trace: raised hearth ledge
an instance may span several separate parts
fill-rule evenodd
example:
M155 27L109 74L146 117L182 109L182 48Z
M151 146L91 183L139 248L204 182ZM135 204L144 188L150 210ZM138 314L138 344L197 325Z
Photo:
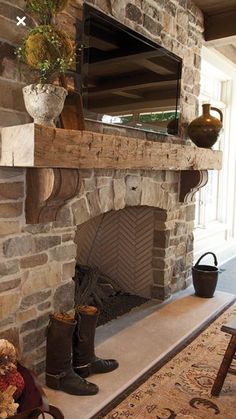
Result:
M55 168L88 169L92 168L101 169L107 168L114 169L178 170L195 170L222 169L222 152L205 149L189 145L162 143L99 133L51 128L32 123L23 125L1 128L1 151L0 166L15 167Z

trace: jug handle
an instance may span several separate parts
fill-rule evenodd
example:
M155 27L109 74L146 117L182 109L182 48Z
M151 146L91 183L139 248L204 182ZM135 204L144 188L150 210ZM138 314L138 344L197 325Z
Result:
M211 107L211 110L213 110L219 113L220 117L220 120L223 124L223 114L221 110L217 108L213 107Z
M209 254L213 255L214 259L214 265L217 266L218 264L217 258L215 254L212 252L207 252L203 254L198 260L195 265L195 267L198 266L198 265L202 258Z

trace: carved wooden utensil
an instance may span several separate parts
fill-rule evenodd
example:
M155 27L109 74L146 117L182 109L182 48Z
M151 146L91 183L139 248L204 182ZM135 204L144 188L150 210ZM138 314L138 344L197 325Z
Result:
M80 130L84 130L85 128L82 97L80 93L71 89L68 89L66 79L63 74L60 79L62 86L68 91L68 95L66 98L63 110L60 116L61 128L67 129Z

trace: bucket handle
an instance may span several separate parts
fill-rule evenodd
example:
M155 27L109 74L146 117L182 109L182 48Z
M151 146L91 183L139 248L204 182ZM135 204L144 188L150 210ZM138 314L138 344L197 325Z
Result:
M195 265L196 268L200 262L202 258L209 254L211 254L214 258L214 265L217 266L218 264L217 258L216 255L212 252L207 252L203 254L198 260Z

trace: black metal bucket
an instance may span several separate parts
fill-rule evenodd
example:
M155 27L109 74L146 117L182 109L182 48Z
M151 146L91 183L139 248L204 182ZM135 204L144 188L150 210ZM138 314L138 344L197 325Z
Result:
M207 252L200 257L196 263L192 268L193 284L195 290L195 294L200 297L209 298L213 297L216 287L218 279L218 269L217 265L218 265L217 259L215 254L211 252ZM208 254L212 254L214 258L214 266L208 265L199 265L199 263L203 257Z

